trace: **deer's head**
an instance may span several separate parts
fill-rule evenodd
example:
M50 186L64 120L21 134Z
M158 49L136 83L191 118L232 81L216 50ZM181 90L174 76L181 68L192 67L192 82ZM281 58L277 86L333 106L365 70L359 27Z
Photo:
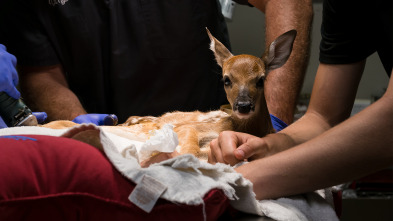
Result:
M207 32L211 41L210 48L213 51L218 64L222 67L222 70L224 85L228 100L232 108L233 116L240 119L248 119L263 111L268 113L264 93L264 81L269 71L280 67L284 65L288 59L291 53L294 40L297 32L295 30L291 30L283 34L273 41L266 50L262 58L250 55L240 55L234 56L222 43L212 36L208 29Z

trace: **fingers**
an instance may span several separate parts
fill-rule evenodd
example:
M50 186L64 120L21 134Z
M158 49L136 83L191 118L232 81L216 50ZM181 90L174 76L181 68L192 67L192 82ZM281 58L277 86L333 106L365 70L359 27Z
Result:
M233 165L245 160L251 160L263 157L267 154L268 146L263 138L260 138L249 134L230 131L225 131L220 133L219 137L213 140L210 144L210 150L208 158L208 163L216 163L218 162Z
M4 93L5 92L10 96L15 99L19 99L20 97L20 93L13 85L12 87L4 89Z
M210 149L208 153L208 162L212 164L217 164L215 163L219 162L221 161L218 161L216 155L219 156L221 152L216 152L214 151L218 148L217 145L218 145L217 142L217 138L213 140L210 143Z
M270 148L268 144L266 142L266 137L262 138L256 137L249 137L246 142L245 142L237 148L237 152L241 152L245 155L243 155L244 158L249 160L250 161L261 158L265 157L268 155Z
M4 89L5 92L10 96L15 99L19 99L21 97L20 93L17 89L16 87L18 84L19 78L17 72L15 68L15 64L8 66L8 70L4 70L6 71L5 75L9 74L11 78L9 83ZM12 63L16 63L16 59L14 57L14 60L11 60Z
M7 128L7 126L1 117L0 118L0 129L5 128Z
M39 123L41 124L42 123L47 119L47 115L46 112L33 112L32 114L35 116L38 122Z
M241 153L242 152L235 154L237 148L242 142L241 133L238 133L230 131L223 131L225 132L221 132L218 138L213 140L210 144L210 150L208 160L209 163L215 163L219 162L227 164L234 165L241 161L245 160Z
M261 148L259 144L261 139L256 137L251 137L241 144L237 149L235 154L240 155L241 155L241 157L246 159L251 157L257 153L259 148Z
M80 115L73 119L72 121L79 124L86 123L92 123L98 125L98 126L105 125L113 126L117 124L118 123L118 119L116 115L112 114L108 115L109 114L83 114L85 115Z
M117 116L113 114L110 114L106 116L103 121L103 125L114 126L118 124L118 120Z
M233 150L236 149L236 145L230 144L229 145L222 141L226 139L220 139L220 137L215 139L210 143L210 151L208 155L208 162L214 164L218 162L233 165L237 163L238 161L233 155Z

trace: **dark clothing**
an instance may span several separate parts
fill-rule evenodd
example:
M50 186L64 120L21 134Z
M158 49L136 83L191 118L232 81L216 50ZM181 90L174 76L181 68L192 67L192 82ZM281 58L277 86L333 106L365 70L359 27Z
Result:
M365 59L375 52L378 52L380 58L388 75L390 76L392 69L393 38L392 33L393 31L392 0L377 0L373 1L357 0L325 0L323 7L323 18L321 31L322 39L320 46L320 62L330 64L345 64L357 62Z
M69 0L63 4L50 5L48 0L2 0L0 4L0 41L7 46L8 51L17 57L19 66L43 66L61 64L66 72L66 78L72 91L76 94L88 113L112 113L117 114L121 123L130 115L159 115L168 111L178 110L185 111L218 109L221 104L227 103L221 80L221 71L209 49L209 39L204 27L208 27L214 36L229 47L229 42L226 25L219 4L216 0L95 0Z

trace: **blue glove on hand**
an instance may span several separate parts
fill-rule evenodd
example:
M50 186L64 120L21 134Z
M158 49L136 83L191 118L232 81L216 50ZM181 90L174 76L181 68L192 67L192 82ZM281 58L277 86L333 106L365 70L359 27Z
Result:
M32 113L36 118L38 123L40 124L46 120L47 116L48 115L44 112L32 112ZM2 128L6 128L8 127L0 116L0 129Z
M47 118L47 116L46 112L32 112L32 113L36 118L38 123L40 124L44 122Z
M7 128L7 126L1 117L0 118L0 129L5 128Z
M0 92L3 91L15 99L19 99L20 97L20 93L15 87L18 83L18 75L15 67L16 65L16 57L6 51L6 47L4 45L0 44Z
M81 115L72 120L75 123L81 124L84 123L92 123L99 126L104 125L112 126L117 125L118 121L118 119L116 115L112 114L83 114L85 115Z

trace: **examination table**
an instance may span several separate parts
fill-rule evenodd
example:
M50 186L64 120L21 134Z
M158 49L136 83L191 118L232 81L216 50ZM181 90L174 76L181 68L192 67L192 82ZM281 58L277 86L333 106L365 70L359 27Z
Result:
M184 155L144 168L138 167L133 155L136 151L132 148L125 154L123 147L132 147L127 139L110 134L98 128L105 151L103 152L85 143L60 136L66 131L34 127L0 129L0 220L189 220L223 220L248 218L259 220L316 220L338 220L328 190L273 200L257 201L252 190L252 184L225 164L213 165L201 161L190 155ZM122 146L122 152L117 147ZM249 216L244 214L255 214Z

